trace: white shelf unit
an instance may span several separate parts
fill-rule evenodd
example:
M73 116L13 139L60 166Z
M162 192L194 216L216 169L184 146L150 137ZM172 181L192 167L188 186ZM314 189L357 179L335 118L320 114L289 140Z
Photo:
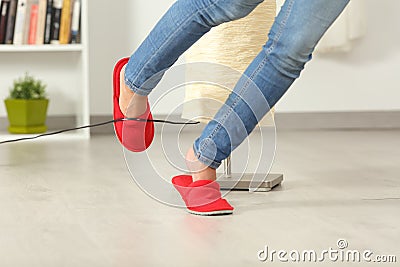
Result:
M26 71L47 84L47 90L50 101L48 116L75 116L76 126L88 125L90 123L89 90L89 50L88 17L88 0L81 0L81 44L53 45L0 45L0 96L4 99L8 94L8 89L12 84L13 80L23 75ZM90 129L85 129L70 133L61 135L60 134L59 139L69 139L69 137L75 137L87 139L90 138ZM20 136L0 132L1 140L8 139L14 139ZM6 111L3 103L0 113L0 117L6 117Z

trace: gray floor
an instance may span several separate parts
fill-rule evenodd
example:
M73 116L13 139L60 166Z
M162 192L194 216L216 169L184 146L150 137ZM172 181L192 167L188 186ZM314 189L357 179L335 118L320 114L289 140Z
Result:
M400 255L400 131L290 131L278 133L277 155L272 171L285 173L284 185L273 192L252 194L244 192L233 192L227 197L236 208L234 215L225 217L198 217L187 214L184 210L169 207L152 200L139 189L132 180L127 170L121 149L113 136L94 136L91 141L63 141L45 140L2 146L0 150L0 266L41 266L97 266L265 266L272 263L258 261L257 253L266 246L271 250L314 250L318 252L331 247L337 249L337 239L346 239L351 250L371 250L376 254L397 255L397 263L386 266L399 266ZM300 266L315 266L317 263L301 263ZM273 266L287 265L276 260ZM340 261L339 266L351 265ZM324 264L332 265L327 259Z

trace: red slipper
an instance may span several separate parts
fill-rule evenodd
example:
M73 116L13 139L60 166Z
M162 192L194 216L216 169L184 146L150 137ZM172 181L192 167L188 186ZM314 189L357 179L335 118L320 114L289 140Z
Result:
M151 144L153 140L154 134L154 123L151 121L122 121L114 123L114 128L117 136L121 144L126 148L131 151L136 152L141 152L146 150ZM130 58L124 58L119 60L114 69L113 78L113 87L114 91L113 102L114 107L113 112L113 116L114 120L120 119L125 117L121 110L119 106L120 86L120 73L122 69L128 62ZM147 103L147 108L146 112L137 118L147 120L145 119L151 120L153 119L152 115L150 111L149 103Z
M172 182L174 186L180 194L185 203L187 207L187 211L192 214L205 216L218 215L228 215L233 213L234 208L224 199L222 199L220 191L220 187L218 183L214 181L204 180L193 182L192 177L187 175L180 175L182 176L177 176L172 179Z

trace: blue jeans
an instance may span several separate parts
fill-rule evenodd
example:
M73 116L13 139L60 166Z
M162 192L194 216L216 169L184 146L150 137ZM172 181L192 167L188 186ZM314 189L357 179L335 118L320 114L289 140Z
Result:
M212 168L218 168L223 160L227 158L234 149L241 144L252 131L265 114L272 108L299 76L305 65L310 60L315 47L323 35L344 9L350 0L286 0L268 35L268 41L248 67L228 98L226 102L204 129L201 135L194 143L193 148L199 160ZM144 41L131 57L127 66L125 76L125 83L136 93L142 95L148 95L161 79L161 75L154 80L154 75L172 66L183 53L213 27L229 21L233 21L246 16L258 6L264 0L177 0L156 25Z

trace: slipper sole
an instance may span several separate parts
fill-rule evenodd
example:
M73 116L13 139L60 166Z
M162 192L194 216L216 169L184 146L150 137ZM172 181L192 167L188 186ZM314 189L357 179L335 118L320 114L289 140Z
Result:
M225 210L209 212L198 212L188 209L186 209L187 212L194 215L203 216L218 216L227 215L231 215L233 214L233 210Z

